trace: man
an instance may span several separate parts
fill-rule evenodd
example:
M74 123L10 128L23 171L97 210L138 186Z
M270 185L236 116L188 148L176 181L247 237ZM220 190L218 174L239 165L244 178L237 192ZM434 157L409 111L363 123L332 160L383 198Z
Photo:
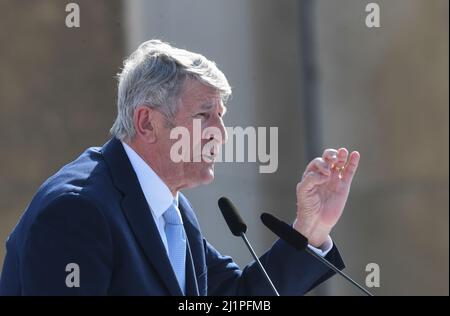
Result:
M220 146L227 138L222 119L226 109L224 104L231 91L225 76L213 63L201 55L175 48L156 39L144 43L127 59L119 76L117 118L111 130L113 138L101 148L90 148L74 161L65 166L42 185L7 241L7 251L0 282L0 294L7 295L273 295L271 288L266 283L256 265L252 263L242 270L228 256L223 256L203 238L192 206L179 190L212 182L214 175L214 159ZM359 154L342 148L338 150L329 149L309 164L297 188L297 211L294 228L307 237L312 249L324 256L340 268L345 267L328 234L341 216L359 160ZM308 255L292 248L279 239L261 259L281 295L302 295L334 274ZM186 127L191 133L195 119L200 120L202 129L215 128L219 133L209 135L206 139L190 139L191 148L212 144L209 151L204 152L199 163L192 150L187 161L174 162L170 153L175 140L169 136L173 127Z

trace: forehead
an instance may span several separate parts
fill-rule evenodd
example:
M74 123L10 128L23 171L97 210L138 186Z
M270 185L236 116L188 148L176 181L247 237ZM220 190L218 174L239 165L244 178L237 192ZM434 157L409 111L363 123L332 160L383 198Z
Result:
M221 96L219 91L211 87L205 85L197 81L193 80L187 80L184 85L183 90L180 97L182 104L187 108L199 107L208 105L210 106L217 105L221 104Z

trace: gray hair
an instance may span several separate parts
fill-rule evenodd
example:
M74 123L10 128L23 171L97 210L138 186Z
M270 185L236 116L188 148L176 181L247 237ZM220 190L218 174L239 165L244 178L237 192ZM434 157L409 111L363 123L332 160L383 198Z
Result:
M152 40L142 43L124 62L124 67L118 75L118 95L117 102L118 112L117 117L111 129L111 134L121 140L131 140L135 134L133 118L135 109L140 105L156 108L165 114L167 118L171 118L176 114L179 104L179 99L185 79L194 79L201 83L216 89L220 92L224 104L231 94L231 88L225 76L217 67L214 62L207 59L202 55L173 47L159 40Z

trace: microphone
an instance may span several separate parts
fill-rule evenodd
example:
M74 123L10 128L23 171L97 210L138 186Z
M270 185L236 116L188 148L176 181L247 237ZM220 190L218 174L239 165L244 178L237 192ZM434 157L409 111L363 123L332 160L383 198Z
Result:
M234 236L242 237L245 243L258 266L262 272L266 280L270 286L272 290L276 296L280 296L280 295L259 259L251 246L251 245L246 236L247 226L243 220L234 206L229 199L225 197L221 197L218 201L218 206L222 213L229 228Z
M316 253L308 247L308 239L292 227L286 223L278 219L274 216L268 213L263 213L260 217L264 225L272 231L276 235L281 239L285 241L295 248L301 251L305 251L321 262L329 268L344 278L354 286L355 286L365 294L369 296L374 296L370 292L353 280L327 260L321 256Z

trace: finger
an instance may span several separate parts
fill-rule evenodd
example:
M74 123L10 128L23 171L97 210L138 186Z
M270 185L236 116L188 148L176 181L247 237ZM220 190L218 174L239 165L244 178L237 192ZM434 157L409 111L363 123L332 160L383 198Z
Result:
M302 180L303 181L299 183L297 187L297 191L302 187L306 190L310 190L314 188L316 186L324 183L329 180L329 177L320 173L314 172L313 171L306 173L306 174Z
M310 162L306 168L304 173L302 179L306 176L307 173L312 172L320 172L326 175L329 175L331 171L330 170L330 165L323 160L322 158L318 157L317 157Z
M305 174L311 171L325 172L325 173L329 171L329 165L322 159L323 158L317 157L310 162L305 170Z
M338 151L337 157L337 161L338 162L334 163L333 170L334 168L338 169L341 169L346 165L348 156L348 150L345 148L340 148Z
M337 161L338 157L338 151L335 149L328 149L324 150L322 157L325 161L331 164L335 163Z
M359 164L360 156L359 152L355 151L353 151L350 155L348 161L348 162L343 171L342 178L343 181L349 183L350 185L355 174Z

